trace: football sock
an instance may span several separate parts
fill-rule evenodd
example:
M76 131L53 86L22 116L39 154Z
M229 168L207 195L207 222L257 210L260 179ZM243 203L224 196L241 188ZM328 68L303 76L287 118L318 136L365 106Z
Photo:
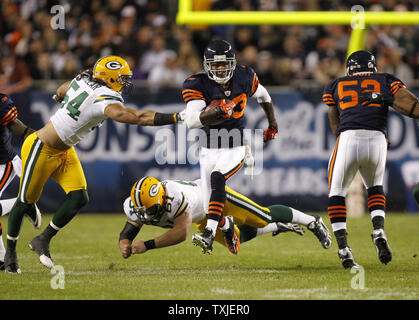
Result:
M40 236L44 239L50 241L52 237L56 235L59 230L59 228L55 226L51 221L50 223L41 234Z
M249 225L243 224L245 225L239 225L238 227L240 231L240 243L242 243L250 240L256 237L257 235L257 228L253 227Z
M217 171L211 173L211 192L207 216L207 225L206 227L211 229L214 235L215 235L217 227L223 216L223 211L226 197L225 186L225 178L223 174Z
M346 205L345 198L341 196L331 196L328 200L328 213L331 223L333 231L335 231L341 229L346 229Z
M413 193L412 191L415 200L418 206L419 206L419 183L417 183L413 190Z
M66 199L54 215L52 221L53 225L60 229L64 227L68 223L70 222L80 209L88 203L89 199L88 195L87 190L76 190L68 193Z
M367 189L368 194L368 208L370 212L373 226L374 230L384 228L385 215L386 203L386 199L383 188L382 186L375 186Z
M270 211L270 214L272 218L272 222L285 222L283 223L291 222L293 218L293 213L291 209L289 207L281 205L273 205L268 207Z
M7 215L11 210L13 206L16 201L17 198L13 198L11 199L1 200L0 203L1 216Z
M8 239L13 239L17 240L17 239L19 235L23 220L24 215L30 208L33 204L29 204L21 202L18 198L9 214L8 221L8 229L7 236L8 234Z
M340 249L342 249L348 246L347 241L347 234L346 229L339 229L341 230L334 231L335 236L337 241L338 247Z
M291 222L306 226L310 224L312 222L316 220L314 216L309 215L302 212L293 208L289 208L292 210L293 217Z

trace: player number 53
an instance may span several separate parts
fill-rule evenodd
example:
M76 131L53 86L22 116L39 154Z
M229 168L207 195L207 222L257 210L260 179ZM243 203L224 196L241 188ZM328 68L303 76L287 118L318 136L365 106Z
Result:
M347 108L354 107L359 104L358 99L358 91L351 89L346 89L345 87L351 86L353 87L359 85L359 80L350 80L346 81L339 82L338 87L338 93L340 102L339 103L339 107L343 110ZM380 92L380 84L377 80L371 79L363 79L360 84L361 89L365 89L376 92ZM369 106L377 107L381 107L381 104L369 104ZM343 100L348 97L352 98L345 102Z

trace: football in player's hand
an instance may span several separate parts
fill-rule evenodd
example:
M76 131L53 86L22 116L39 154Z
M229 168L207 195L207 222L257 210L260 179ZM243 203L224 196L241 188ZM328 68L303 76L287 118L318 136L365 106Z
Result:
M211 101L209 105L204 108L202 116L200 121L204 120L203 124L208 125L218 125L222 123L226 120L230 118L234 111L235 104L232 100L226 99L220 99Z

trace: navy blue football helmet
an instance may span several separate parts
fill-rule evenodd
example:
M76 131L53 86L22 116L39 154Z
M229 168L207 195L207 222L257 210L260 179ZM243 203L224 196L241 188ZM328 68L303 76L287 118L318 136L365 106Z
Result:
M205 70L210 78L219 84L224 84L228 82L232 77L236 66L236 60L234 51L231 46L227 41L223 40L212 40L205 49L204 54L204 60L203 65Z
M346 71L347 75L352 75L356 73L369 72L377 72L377 66L375 56L371 52L364 50L358 50L360 51L353 52L348 58L346 62Z

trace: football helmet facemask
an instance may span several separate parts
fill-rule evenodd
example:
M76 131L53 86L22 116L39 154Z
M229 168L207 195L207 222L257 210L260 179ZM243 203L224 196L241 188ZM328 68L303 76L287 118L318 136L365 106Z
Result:
M149 221L150 224L156 223L159 221L164 212L164 206L163 208L165 191L161 183L156 179L152 177L144 177L135 182L131 190L131 200L136 210L136 213L140 220Z
M348 76L353 75L357 73L369 72L373 72L373 73L377 72L377 66L375 56L371 52L364 50L361 50L354 52L347 58L346 65L346 71Z
M210 79L222 85L227 83L232 77L236 66L236 61L234 52L231 46L227 41L221 40L212 40L205 49L204 54L204 60L203 65L204 69L207 73Z
M132 79L132 72L126 60L118 56L106 56L99 59L95 64L93 68L93 78L98 79L106 83L107 86L113 90L125 94L130 94L132 90L133 85L131 81Z

